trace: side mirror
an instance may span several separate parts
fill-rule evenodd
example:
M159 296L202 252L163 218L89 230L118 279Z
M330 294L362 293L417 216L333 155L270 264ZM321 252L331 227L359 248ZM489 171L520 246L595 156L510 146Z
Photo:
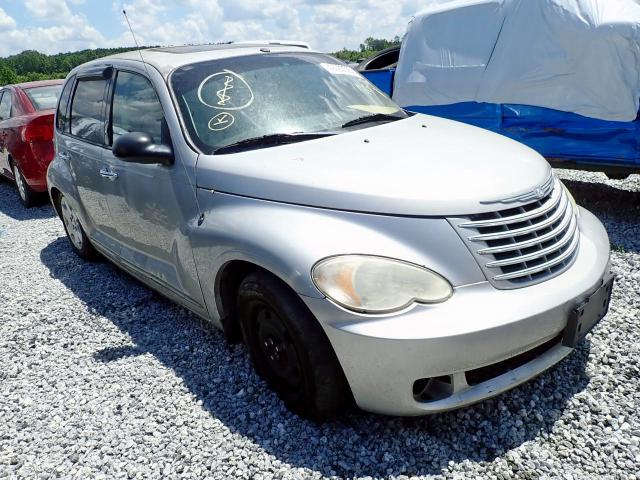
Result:
M112 150L114 155L122 160L135 163L171 165L174 161L174 155L172 147L167 145L155 144L151 136L145 133L137 132L132 132L121 135L114 141Z

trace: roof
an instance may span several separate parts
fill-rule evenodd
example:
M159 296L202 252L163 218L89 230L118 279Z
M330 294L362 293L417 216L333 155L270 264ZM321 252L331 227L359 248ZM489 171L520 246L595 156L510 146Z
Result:
M42 80L38 81L26 82L16 84L6 85L5 87L11 86L16 87L23 89L48 86L53 85L60 85L64 83L64 79L52 79L50 80Z
M105 57L87 63L78 68L84 68L92 66L107 65L114 60L124 60L141 62L143 58L145 63L156 68L165 78L172 71L184 65L211 60L264 53L266 48L271 52L309 52L308 48L300 46L300 42L293 44L287 44L281 42L241 43L215 44L205 45L192 45L172 47L158 47L147 49L130 51Z

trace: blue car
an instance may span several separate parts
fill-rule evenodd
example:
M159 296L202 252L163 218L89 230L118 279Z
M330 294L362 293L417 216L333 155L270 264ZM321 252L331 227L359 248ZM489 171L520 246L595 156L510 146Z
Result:
M544 2L529 2L522 0L475 0L446 5L436 2L412 18L401 47L390 48L362 62L357 68L363 75L407 110L439 116L475 125L504 135L526 144L544 155L554 166L604 172L611 178L622 179L633 173L640 173L639 124L638 108L640 96L640 50L635 33L640 25L640 6L632 0L617 2L574 0L551 0Z

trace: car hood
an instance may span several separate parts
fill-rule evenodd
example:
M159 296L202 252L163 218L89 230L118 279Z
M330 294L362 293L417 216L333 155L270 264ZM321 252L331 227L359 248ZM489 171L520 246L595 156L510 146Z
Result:
M449 216L479 213L506 208L497 206L499 201L532 192L550 179L551 167L540 155L526 146L499 135L464 124L426 115L415 115L407 119L327 137L286 145L224 155L200 155L197 167L197 185L201 188L260 199L334 209L383 214L421 216Z

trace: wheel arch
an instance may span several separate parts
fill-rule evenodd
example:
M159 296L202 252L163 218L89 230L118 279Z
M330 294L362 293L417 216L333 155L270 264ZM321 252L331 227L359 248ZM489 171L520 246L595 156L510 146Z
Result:
M280 280L284 284L293 292L297 294L288 282L271 270L251 261L242 259L233 259L225 262L219 269L214 281L214 290L215 302L223 332L228 342L233 343L240 343L242 339L240 328L237 316L237 308L236 301L239 287L243 279L251 273L257 271L262 271Z
M14 175L15 175L13 171L14 165L14 158L12 154L10 153L8 153L7 158L7 160L11 170L11 174Z
M50 196L53 207L59 217L61 218L61 214L59 206L59 202L62 195L62 193L59 189L55 187L51 187L50 190Z

